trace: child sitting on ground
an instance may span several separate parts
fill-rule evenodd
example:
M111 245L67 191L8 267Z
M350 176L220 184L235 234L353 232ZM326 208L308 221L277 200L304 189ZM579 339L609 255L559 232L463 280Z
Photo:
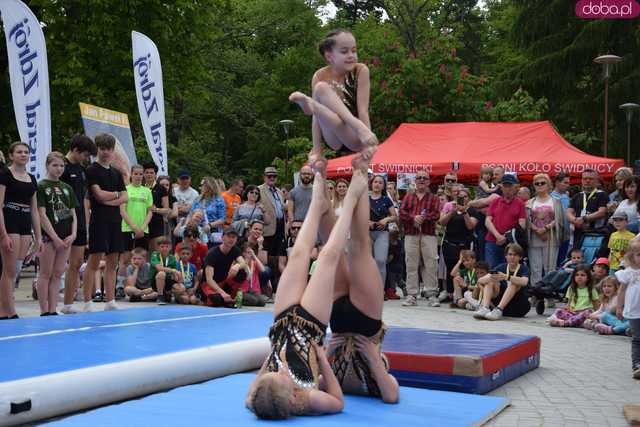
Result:
M482 299L482 287L478 286L476 281L475 286L464 292L462 299L457 302L461 303L465 303L464 308L471 311L476 311L480 306ZM489 264L483 261L479 261L475 263L476 279L486 276L490 273L490 269Z
M179 271L182 278L182 283L174 284L172 291L176 302L180 304L186 304L199 305L201 301L196 295L196 289L198 288L199 282L195 265L190 262L192 255L192 249L190 245L182 242L178 247L179 260L177 264L177 270Z
M629 330L629 321L626 319L617 319L616 314L618 295L620 283L613 275L604 279L602 283L603 293L602 297L603 303L601 307L606 305L606 309L602 310L600 315L593 326L593 330L598 333L603 335L620 334L626 334Z
M619 282L612 276L608 276L602 280L600 284L601 288L600 294L601 296L601 304L598 309L588 316L588 319L582 324L585 329L593 330L595 326L599 324L603 315L606 313L613 313L615 316L615 311L617 304L617 294L619 286Z
M609 276L610 267L609 264L609 259L604 257L599 257L595 262L592 268L592 274L597 291L601 293L601 285L603 280Z
M177 269L177 262L175 256L170 253L170 241L164 236L157 239L158 251L153 252L151 256L151 277L153 288L158 294L159 300L158 304L163 305L172 301L172 290L175 283L182 283L182 277L180 273Z
M584 263L576 267L572 275L570 284L565 297L568 301L566 308L557 309L546 321L552 326L563 327L580 327L592 312L600 307L599 294L595 289L590 267Z
M463 293L467 291L471 291L475 290L478 276L476 270L476 255L474 251L470 250L461 250L459 260L452 269L450 273L453 278L453 285L454 289L453 296L452 308L465 308L467 301L464 300Z
M146 260L147 251L142 248L134 248L131 253L131 264L127 266L124 292L129 298L129 302L152 301L156 301L158 294L152 289L151 282L151 266Z
M256 306L263 307L269 298L261 293L260 281L259 274L265 270L265 267L255 254L249 244L246 241L242 246L242 263L237 263L231 268L230 275L232 275L231 271L236 271L235 281L239 283L242 291L242 304L246 306Z

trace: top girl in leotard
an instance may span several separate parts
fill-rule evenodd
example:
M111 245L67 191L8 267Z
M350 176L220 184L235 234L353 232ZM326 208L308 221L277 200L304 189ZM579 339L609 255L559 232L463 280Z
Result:
M377 147L378 141L371 129L369 114L370 80L367 65L358 62L355 37L347 30L338 29L329 33L319 45L319 50L328 65L316 71L312 79L312 98L300 92L295 92L290 95L289 100L298 104L307 115L312 115L312 129L313 147L310 157L311 162L322 157L322 138L335 151L362 152L364 160L370 160Z

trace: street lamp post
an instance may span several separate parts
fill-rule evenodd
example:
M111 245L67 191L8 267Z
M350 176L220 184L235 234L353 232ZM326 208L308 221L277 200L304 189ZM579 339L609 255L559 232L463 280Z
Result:
M633 111L640 108L640 105L635 103L626 103L619 106L619 108L625 111L626 116L627 130L627 145L626 162L628 166L631 166L631 125L632 121Z
M621 57L614 55L602 55L594 59L594 63L595 62L603 65L603 70L604 74L603 77L605 85L604 102L605 102L604 109L604 128L603 132L604 148L604 156L607 157L608 153L608 82L610 75L611 69L611 65L615 64L621 61L623 59Z
M285 180L288 179L288 164L289 156L288 143L290 126L294 123L293 121L288 119L283 119L285 120L280 120L280 124L283 128L286 137L285 148Z

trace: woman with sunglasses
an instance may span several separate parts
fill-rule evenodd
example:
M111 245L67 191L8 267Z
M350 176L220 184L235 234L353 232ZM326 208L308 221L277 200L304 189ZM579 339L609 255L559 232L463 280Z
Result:
M564 227L564 212L561 202L551 196L552 186L550 178L547 174L536 174L533 180L535 195L525 203L527 223L526 228L529 243L528 252L530 267L530 282L534 285L542 279L543 275L556 269L557 254L562 242L568 238L568 231Z
M258 220L265 224L269 224L271 219L260 201L260 191L258 187L254 185L248 185L245 190L242 196L243 203L235 210L232 221L232 227L238 231L240 237L244 237L249 226L254 220Z

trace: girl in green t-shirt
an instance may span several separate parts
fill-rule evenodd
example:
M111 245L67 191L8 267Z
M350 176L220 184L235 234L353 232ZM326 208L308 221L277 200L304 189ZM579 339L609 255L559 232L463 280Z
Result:
M566 294L568 302L565 308L558 309L547 320L551 326L566 327L581 327L590 314L591 314L600 307L600 296L595 288L590 266L586 264L580 264L575 269L572 275L570 284Z
M56 309L61 278L66 266L72 244L76 237L77 222L75 208L79 205L74 192L69 185L59 180L65 169L64 156L58 152L52 152L47 156L46 161L47 178L42 180L38 183L37 194L38 209L42 228L44 232L43 239L43 250L40 256L40 269L37 281L37 292L42 316L57 315Z

